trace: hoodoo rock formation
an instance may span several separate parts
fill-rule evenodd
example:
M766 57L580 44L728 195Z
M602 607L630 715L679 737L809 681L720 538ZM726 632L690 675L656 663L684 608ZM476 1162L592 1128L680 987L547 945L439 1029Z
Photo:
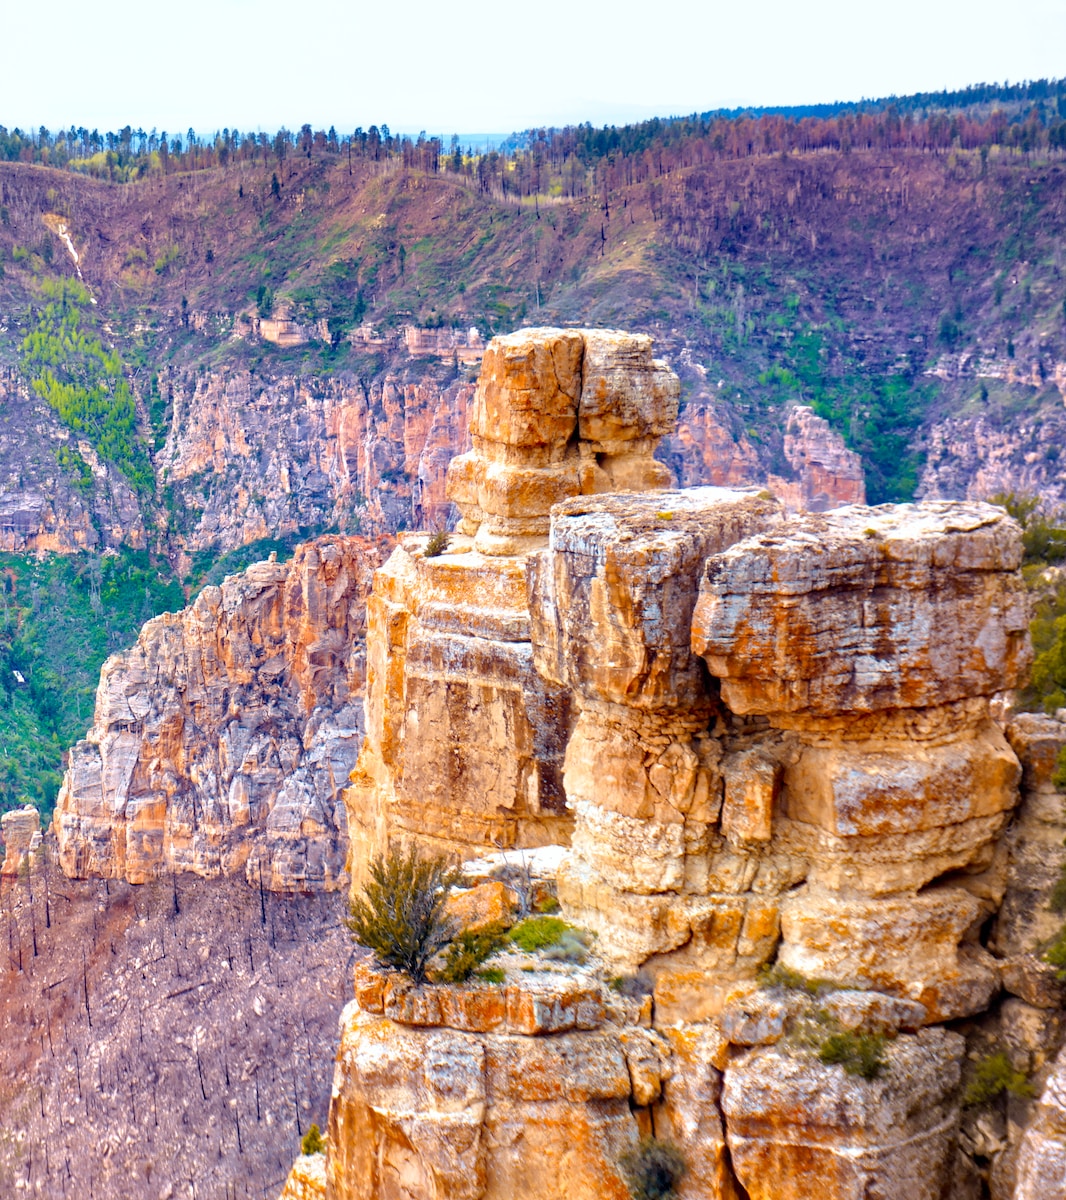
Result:
M328 536L302 545L291 563L263 562L202 592L190 609L149 620L132 649L111 657L103 669L92 730L72 751L54 817L61 863L67 875L113 877L139 883L173 870L191 870L203 875L245 873L250 882L282 891L341 887L347 846L345 812L339 798L361 745L366 599L374 570L385 557L379 544L357 537Z
M408 539L377 575L369 605L367 736L347 801L356 875L370 855L414 837L462 858L488 847L534 846L568 839L571 820L565 808L560 769L570 727L570 691L534 671L527 583L534 552L546 544L552 504L569 496L666 483L670 473L652 457L659 438L677 419L677 377L651 357L650 338L607 331L527 330L490 342L472 408L473 451L451 461L447 492L463 514L458 533L443 553L427 555L428 539Z
M347 800L355 881L372 854L410 844L463 861L495 848L563 844L556 888L564 916L591 936L592 956L508 951L491 959L497 978L415 988L398 975L361 966L342 1021L323 1194L333 1199L600 1200L628 1195L620 1162L642 1133L672 1139L686 1161L681 1200L800 1200L816 1185L826 1200L943 1200L984 1153L958 1132L966 1039L945 1021L1005 1022L990 1006L1002 984L1038 1011L1037 991L1053 987L1037 960L1019 860L1027 838L1050 848L1049 807L1028 766L1022 815L1007 834L1036 731L1016 722L1007 738L992 718L992 699L1023 682L1030 658L1019 530L1000 509L976 503L928 503L788 516L768 492L712 487L674 491L649 456L673 420L674 386L644 340L591 331L529 330L490 343L472 412L473 452L453 465L448 484L464 523L443 554L412 536L377 574L368 607L367 735ZM1040 1137L1057 1137L1063 1108L1055 1080L1017 1157L1024 1189ZM1045 1022L1027 1044L1046 1079L1057 1045ZM1045 850L1037 890L1053 879L1062 853Z

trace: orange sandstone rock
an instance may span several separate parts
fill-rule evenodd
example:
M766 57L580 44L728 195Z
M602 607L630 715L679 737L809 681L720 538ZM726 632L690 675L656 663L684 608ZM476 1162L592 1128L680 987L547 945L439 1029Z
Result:
M148 621L133 649L109 658L102 672L93 729L72 751L54 817L63 870L77 877L100 875L140 882L179 868L205 875L245 873L251 883L281 890L342 887L348 835L339 793L355 760L362 731L365 599L383 549L365 538L330 536L302 545L290 563L264 562L203 591L190 608Z

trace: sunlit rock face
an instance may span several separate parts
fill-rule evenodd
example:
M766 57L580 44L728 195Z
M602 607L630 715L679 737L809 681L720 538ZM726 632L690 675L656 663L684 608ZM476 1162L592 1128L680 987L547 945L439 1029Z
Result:
M148 621L132 649L111 657L103 669L92 730L72 751L54 816L62 866L69 875L114 877L138 883L173 870L191 870L203 875L244 873L252 883L282 891L342 887L347 843L345 813L339 797L361 745L366 598L374 571L384 558L382 547L363 538L333 536L302 545L290 563L264 562L203 591L190 608Z
M41 845L42 840L40 815L36 808L27 805L21 808L5 812L1 819L4 856L0 874L7 876L16 876L22 871L30 857Z
M449 485L464 522L446 552L410 537L377 574L368 609L367 739L347 799L355 880L372 854L403 844L469 859L492 849L559 843L556 889L564 917L593 934L591 958L580 963L503 955L502 982L413 988L394 974L360 974L344 1021L334 1089L327 1195L350 1198L625 1196L620 1161L644 1132L675 1140L689 1167L677 1193L684 1200L809 1197L812 1178L827 1200L891 1197L942 1200L954 1185L965 1040L943 1023L986 1013L1007 974L995 940L1032 949L1020 900L987 940L1006 889L1025 886L1005 835L1041 731L996 725L991 701L1023 682L1030 660L1019 528L998 509L978 503L898 505L793 515L767 491L719 487L648 490L653 440L670 432L670 378L636 339L571 330L530 330L490 344L474 404L472 453L453 464ZM1017 1041L1032 1014L1002 1019ZM845 1070L859 1044L877 1060ZM821 1054L831 1036L843 1038L838 1056Z
M552 505L570 496L613 489L642 490L669 482L669 472L651 456L659 439L677 419L677 378L651 355L651 339L614 331L524 330L488 343L470 419L473 451L451 461L447 490L463 517L444 553L428 554L429 538L406 538L377 578L369 605L367 739L348 796L353 875L357 880L370 856L388 845L417 841L459 858L497 847L534 846L569 840L571 822L562 785L562 761L573 718L569 688L534 671L528 594L534 553L546 545Z

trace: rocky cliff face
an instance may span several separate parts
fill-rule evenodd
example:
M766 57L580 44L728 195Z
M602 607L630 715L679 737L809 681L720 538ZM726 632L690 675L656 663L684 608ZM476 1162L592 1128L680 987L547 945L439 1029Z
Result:
M860 456L847 449L842 437L807 405L793 405L785 414L783 431L771 435L781 437L779 461L772 464L731 416L727 405L713 396L705 386L698 386L680 414L676 430L664 439L661 456L671 467L682 487L709 485L732 487L765 483L790 511L821 511L847 504L866 502L864 474Z
M73 750L54 814L61 864L68 875L122 878L136 883L182 868L206 875L244 873L250 882L279 890L334 888L342 883L347 842L345 814L338 800L362 740L365 604L373 573L384 557L382 546L358 537L328 536L301 546L290 563L263 562L204 591L189 609L148 621L133 649L111 657L103 669L92 730Z
M367 386L352 376L263 379L243 371L233 376L210 374L198 377L192 387L178 379L164 378L160 384L172 396L173 414L169 436L156 461L162 481L172 489L176 503L176 532L187 552L212 548L228 550L258 538L331 525L377 533L442 524L449 510L443 493L449 460L467 447L471 386L463 383L409 382L388 374Z
M32 395L25 383L13 372L0 369L0 552L71 553L83 550L100 550L125 544L138 548L146 546L144 499L134 494L118 469L100 459L86 439L73 436L46 402ZM60 466L60 457L66 448L76 449L89 468L90 476L77 482Z
M945 496L985 499L1002 491L1037 496L1053 504L1066 502L1066 476L1060 450L1066 442L1066 416L1057 392L1052 401L1041 404L1034 401L1020 415L981 411L946 419L933 425L929 431L926 461L919 484L918 494L929 499Z
M831 1200L875 1196L941 1200L979 1168L958 1165L959 1087L968 1044L947 1022L997 1020L1004 1031L1026 1027L1011 1008L985 1016L1013 960L1012 930L1024 926L1024 832L1005 840L1028 750L991 720L991 700L1023 680L1030 658L1019 530L998 508L937 502L789 517L768 495L721 488L604 493L569 473L581 442L586 376L572 333L533 331L490 347L475 404L473 456L453 469L451 492L471 527L439 564L412 541L379 573L370 607L367 739L348 802L354 878L370 852L410 843L459 857L500 844L502 816L516 845L531 840L519 814L533 792L515 785L562 757L562 811L535 834L566 839L556 883L564 916L593 933L595 955L584 966L510 953L496 957L504 982L414 989L392 974L361 976L343 1020L331 1118L326 1194L336 1200L411 1197L624 1197L623 1151L652 1129L677 1141L689 1169L677 1193L686 1200L807 1197L812 1173ZM632 375L598 368L600 409L632 429L657 410L634 405ZM430 760L450 764L443 784L407 766L427 738ZM500 706L502 679L528 706ZM988 932L1006 893L1002 930Z

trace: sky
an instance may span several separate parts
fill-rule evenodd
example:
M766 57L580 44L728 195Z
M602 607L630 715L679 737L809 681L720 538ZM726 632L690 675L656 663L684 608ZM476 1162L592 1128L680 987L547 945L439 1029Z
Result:
M50 0L46 12L25 0L7 0L0 28L0 123L10 128L75 126L209 132L224 127L273 131L280 126L350 129L385 123L394 131L439 133L500 132L589 120L596 125L745 105L807 104L958 87L971 83L1066 76L1066 0L895 0L891 5L848 0L643 0L542 0L520 5L503 0L405 0L401 5L380 0L186 0L178 6L133 0Z

